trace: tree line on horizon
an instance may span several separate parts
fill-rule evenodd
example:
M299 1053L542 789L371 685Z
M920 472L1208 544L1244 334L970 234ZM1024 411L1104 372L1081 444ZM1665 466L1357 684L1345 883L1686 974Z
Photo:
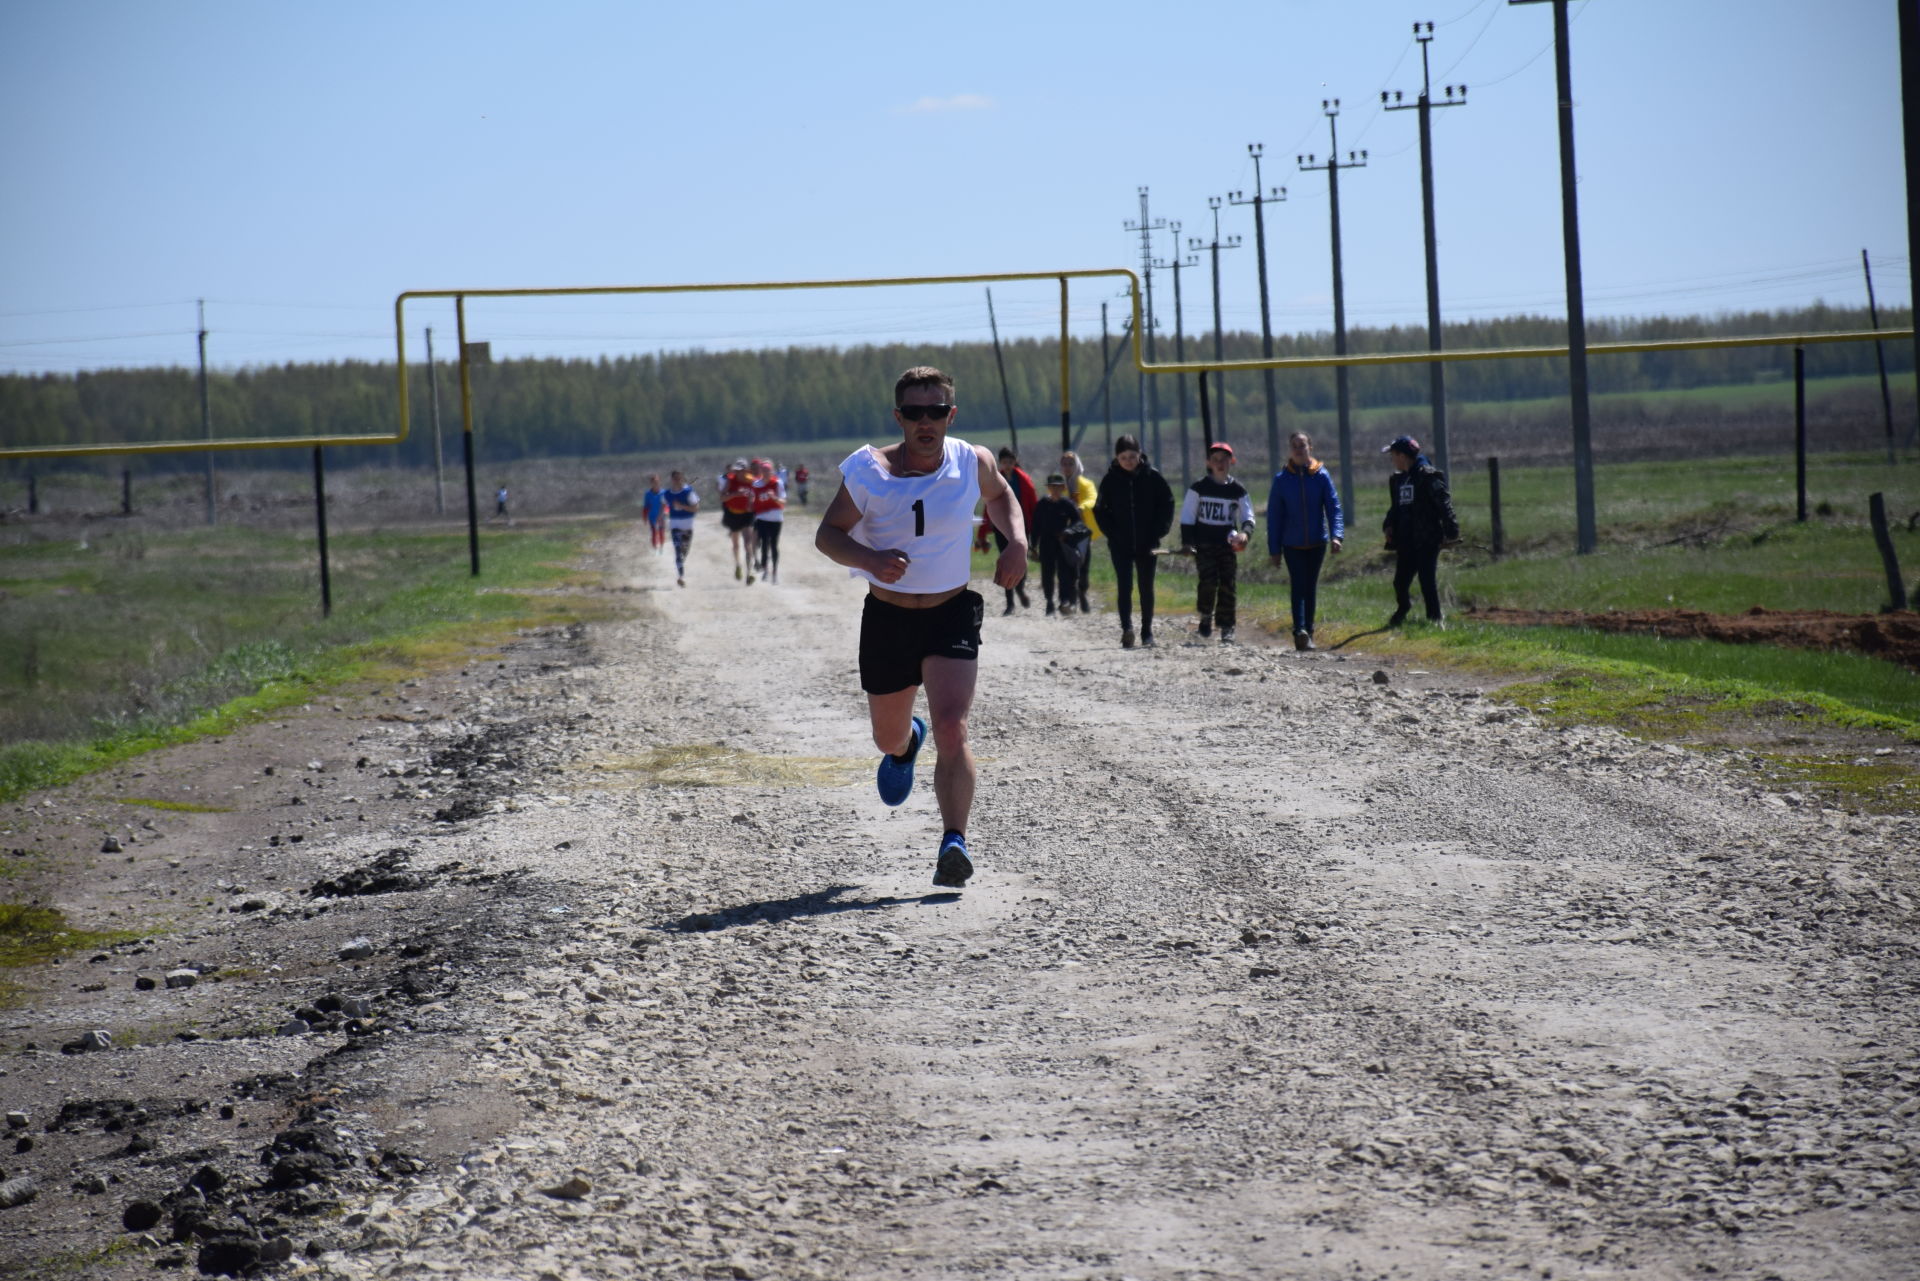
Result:
M964 431L1004 429L1007 401L1019 427L1059 423L1059 341L1028 338L1004 342L1005 402L990 341L943 345L886 344L668 353L588 359L510 359L474 368L477 458L487 463L546 456L594 457L679 448L706 449L881 435L894 430L888 412L893 381L909 365L932 363L954 375ZM184 368L145 368L65 374L0 375L0 440L19 445L130 443L193 438L202 435L196 373ZM392 362L347 361L263 366L209 374L209 403L217 437L389 433L398 410ZM1762 347L1593 356L1589 366L1593 392L1650 392L1790 379L1791 348ZM1588 342L1869 329L1866 309L1814 305L1801 309L1589 322ZM1453 363L1446 374L1450 402L1489 402L1565 395L1566 360L1529 358ZM1449 350L1564 344L1564 318L1521 315L1446 324L1442 339ZM1412 363L1355 369L1351 382L1356 406L1425 406L1430 391L1427 365ZM411 430L403 444L345 451L341 460L432 464L429 370L410 364ZM1319 369L1276 372L1281 418L1334 407L1334 372ZM1104 422L1099 341L1071 343L1075 423ZM1809 345L1805 362L1809 378L1873 373L1874 343ZM1116 424L1139 422L1143 381L1115 342L1116 363L1106 390ZM1230 421L1264 423L1264 377L1257 371L1222 376ZM1426 347L1424 325L1350 330L1350 352L1412 352ZM456 375L444 359L440 371L441 419L450 453L460 430ZM1276 356L1330 354L1333 336L1324 332L1274 338ZM1227 360L1257 359L1260 335L1238 331L1222 338ZM1889 374L1911 375L1914 345L1902 340L1883 344ZM151 470L200 467L199 456L181 453L138 460ZM1163 419L1175 413L1175 379L1160 374L1157 393ZM297 450L255 454L256 465L305 466ZM1188 335L1188 360L1210 356L1212 336ZM1910 308L1884 314L1889 329L1910 325ZM1197 424L1197 388L1187 379L1188 406ZM1173 342L1162 334L1157 358L1173 359Z

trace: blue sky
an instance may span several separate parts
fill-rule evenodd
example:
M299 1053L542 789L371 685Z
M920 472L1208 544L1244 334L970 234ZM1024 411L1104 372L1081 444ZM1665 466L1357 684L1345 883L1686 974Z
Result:
M329 3L13 0L0 8L0 99L9 181L0 209L0 369L46 373L194 360L194 300L205 297L216 365L391 357L393 296L404 289L565 286L958 273L1139 265L1137 187L1150 187L1151 214L1210 237L1207 198L1254 185L1247 143L1265 144L1264 180L1289 194L1266 212L1276 329L1330 327L1326 176L1296 170L1295 154L1328 150L1322 98L1342 99L1340 150L1366 148L1370 164L1341 178L1350 323L1424 322L1415 115L1378 111L1379 90L1419 87L1413 21L1434 21L1433 82L1470 85L1469 107L1435 113L1443 313L1451 317L1564 312L1550 5L1487 0L1262 0L1261 4L979 3L934 10L887 4ZM1574 0L1572 33L1583 242L1590 315L1645 315L1863 301L1859 251L1872 251L1882 305L1908 300L1895 0ZM501 355L594 356L674 348L981 338L987 331L981 290L965 288L472 304L470 324ZM1252 210L1226 207L1220 228L1246 244L1221 256L1226 327L1258 327ZM1048 335L1057 327L1053 285L995 287L1003 335ZM1187 333L1202 331L1210 304L1205 266L1184 279ZM1074 297L1073 329L1097 335L1100 303L1114 292L1089 284ZM427 307L408 326L416 355L422 324L451 340L450 309ZM1164 278L1157 280L1163 330L1173 322Z

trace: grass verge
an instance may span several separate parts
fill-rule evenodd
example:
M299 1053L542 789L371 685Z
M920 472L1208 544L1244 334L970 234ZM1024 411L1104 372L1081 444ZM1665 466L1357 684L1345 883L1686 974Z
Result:
M234 567L224 538L206 547L198 534L147 540L147 555L126 560L64 545L14 549L0 564L0 574L17 597L16 649L22 636L86 636L53 656L36 647L33 665L0 663L4 716L14 724L60 725L59 709L88 691L119 690L135 710L98 702L78 732L29 737L0 748L0 802L61 784L162 747L228 732L258 717L308 701L323 689L358 679L383 680L465 659L528 628L570 624L613 612L605 602L549 589L572 584L578 548L601 526L580 524L491 536L482 579L467 574L463 538L442 533L372 532L336 539L335 613L324 621L310 605L291 610L285 602L311 585L312 575L267 534L248 534L259 546ZM141 687L153 651L177 638L218 636L230 643ZM90 627L95 598L111 600L123 609L112 626Z
M1416 625L1390 633L1377 631L1393 609L1390 558L1377 550L1382 496L1362 485L1362 520L1351 525L1347 550L1328 564L1319 591L1316 638L1323 648L1355 637L1355 648L1481 673L1510 699L1557 721L1611 725L1649 738L1756 751L1780 772L1784 783L1875 808L1920 808L1920 781L1907 752L1876 754L1889 744L1920 742L1920 675L1886 661L1858 654L1639 636L1575 628L1497 626L1455 616L1444 631ZM1571 555L1572 485L1565 468L1515 469L1502 487L1510 553L1495 561L1486 550L1485 482L1473 477L1455 491L1467 545L1443 559L1441 595L1450 614L1467 605L1588 611L1671 608L1738 614L1752 606L1874 614L1884 597L1885 581L1865 518L1865 492L1883 490L1898 513L1920 508L1920 483L1871 456L1823 457L1810 480L1810 520L1795 520L1792 467L1772 458L1720 460L1711 465L1652 462L1599 469L1600 548L1592 556ZM1239 606L1243 632L1258 625L1285 638L1291 631L1285 574L1254 553L1241 559ZM1192 617L1197 586L1189 560L1165 557L1156 595L1163 629L1175 634ZM1893 537L1904 566L1920 564L1920 533L1900 528ZM1096 544L1093 579L1111 601L1114 577L1104 547Z

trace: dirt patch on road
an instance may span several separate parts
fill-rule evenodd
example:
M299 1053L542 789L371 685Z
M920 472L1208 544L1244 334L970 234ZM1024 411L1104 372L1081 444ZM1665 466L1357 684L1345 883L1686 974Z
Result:
M1908 610L1866 615L1821 611L1774 611L1756 605L1743 614L1729 615L1687 610L1639 610L1592 613L1564 610L1530 610L1493 607L1466 610L1466 615L1477 621L1517 625L1545 625L1590 628L1604 631L1678 638L1857 652L1898 663L1920 672L1920 612Z

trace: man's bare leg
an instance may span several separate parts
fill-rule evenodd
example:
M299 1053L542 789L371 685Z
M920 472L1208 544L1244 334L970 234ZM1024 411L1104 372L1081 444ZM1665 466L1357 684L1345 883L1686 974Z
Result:
M913 709L919 686L911 686L904 690L884 695L868 695L873 742L880 751L892 755L902 755L911 747Z
M945 828L965 834L976 785L976 768L969 741L968 718L976 687L978 662L930 655L922 661L922 675L928 703L931 731L938 753L934 777L935 791Z

